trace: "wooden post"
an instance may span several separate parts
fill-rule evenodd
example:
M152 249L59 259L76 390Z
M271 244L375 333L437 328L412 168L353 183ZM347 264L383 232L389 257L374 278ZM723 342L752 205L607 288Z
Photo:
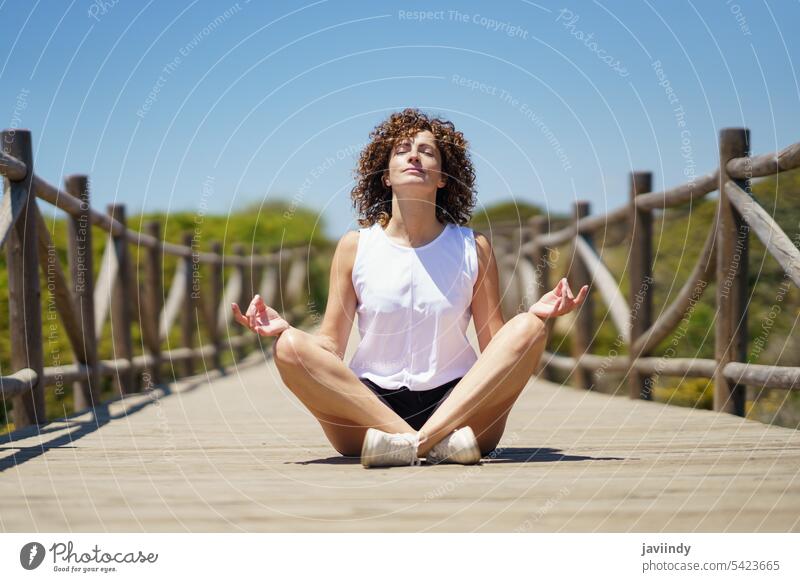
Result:
M550 264L551 258L549 249L547 247L536 245L531 256L536 276L536 285L537 285L535 302L550 290ZM548 218L540 215L532 217L529 222L531 236L531 240L536 241L538 237L545 235L549 231ZM540 364L540 373L544 379L553 380L552 370L544 366L543 358ZM548 340L551 335L555 319L548 319L545 323Z
M524 283L518 268L521 259L520 248L522 244L522 233L521 228L516 228L511 231L508 241L507 251L509 282L508 290L514 310L510 315L513 317L520 313L525 311L524 306L525 292Z
M200 264L194 261L195 251L193 244L193 232L184 232L182 241L183 245L192 249L192 253L186 257L180 257L185 264L185 293L183 309L181 311L181 324L182 346L190 349L194 347L194 332L198 321L196 309L199 296L199 273L197 268ZM194 357L184 359L183 367L185 376L190 376L194 374Z
M221 258L222 254L222 244L218 241L211 242L211 252L220 257L220 261L212 263L207 267L210 269L209 282L209 286L207 294L204 298L204 304L206 308L206 315L211 342L214 347L213 360L213 366L220 371L225 371L222 363L221 332L219 328L219 312L223 294L223 266ZM229 310L231 306L226 306Z
M259 287L261 283L264 269L263 266L255 264L255 260L260 257L260 249L257 245L253 245L252 249L252 253L249 257L250 261L249 270L249 276L247 280L250 286L250 301L256 293L263 295ZM260 348L262 336L254 333L254 347L259 350Z
M69 250L68 254L71 277L71 293L73 297L73 304L85 350L85 361L80 362L88 367L87 379L74 382L73 389L75 410L82 410L93 407L100 402L100 378L98 366L97 341L95 333L92 228L90 213L90 198L88 177L84 175L70 175L65 180L65 188L68 193L81 201L79 216L68 215L69 232L68 236Z
M293 324L291 310L293 302L289 292L291 289L290 282L291 268L294 258L293 250L289 248L283 248L276 252L279 279L276 310L291 324ZM499 276L502 277L502 272Z
M37 373L37 381L30 391L12 397L12 419L16 429L46 423L43 378L44 361L42 331L41 292L39 272L38 239L35 194L31 186L34 172L31 135L29 130L3 130L1 138L3 151L25 163L27 167L27 175L20 181L4 180L4 196L10 199L13 204L24 204L6 239L6 254L8 277L10 350L10 366L14 372L28 367Z
M719 179L719 212L717 226L716 301L715 350L716 368L713 404L714 410L727 412L741 416L745 415L746 387L727 380L722 373L726 364L733 361L743 362L746 358L747 344L747 270L749 250L749 227L728 199L723 186L730 179L725 166L730 159L749 156L750 130L742 128L728 128L720 130L719 149L720 160ZM744 191L750 192L750 179L735 181Z
M590 292L576 314L572 346L573 357L577 359L582 355L590 351L594 329L594 313L591 288ZM573 261L570 271L570 286L576 294L583 285L590 285L591 279L589 271L576 251L573 257ZM594 383L593 372L579 366L576 370L576 381L578 386L588 390L593 388ZM579 220L590 214L590 203L586 201L576 201L574 205L574 217L576 225ZM593 246L592 235L575 233L588 243Z
M630 328L630 346L652 326L652 303L653 291L652 268L652 211L636 209L635 196L652 191L652 174L648 172L631 172L630 177L630 201L629 230L631 234L630 245L630 289L629 298L631 311ZM629 394L630 398L652 400L653 385L652 377L641 374L632 366L635 359L648 354L640 353L631 353L631 366L628 372Z
M248 295L251 289L251 285L248 280L248 269L246 265L237 263L236 268L241 279L241 290L238 304L244 314L252 300L252 295ZM236 256L240 258L244 258L244 246L240 243L233 244L233 251ZM245 350L244 345L239 345L235 351L237 360L243 359L245 355ZM236 330L236 335L241 335L244 333L252 333L237 323L233 323Z
M160 320L163 303L163 256L161 226L158 221L149 221L145 226L146 233L158 241L159 245L154 248L146 248L144 255L144 270L145 286L143 296L143 307L144 315L142 323L143 338L147 352L153 359L153 363L149 368L150 386L146 385L145 389L149 388L162 382L161 368L162 360L160 332Z
M548 248L536 245L532 254L532 259L536 275L537 288L536 292L537 300L549 290L550 257ZM530 219L531 240L536 241L538 237L547 234L548 230L548 224L546 216L535 216Z
M114 359L125 359L131 362L133 354L131 332L131 322L132 282L127 239L124 233L119 235L112 235L118 263L117 281L112 288L111 304L112 346ZM134 392L135 387L133 370L129 367L119 371L114 378L115 387L121 395L129 394ZM125 206L121 204L109 204L106 212L115 220L126 226L126 219Z

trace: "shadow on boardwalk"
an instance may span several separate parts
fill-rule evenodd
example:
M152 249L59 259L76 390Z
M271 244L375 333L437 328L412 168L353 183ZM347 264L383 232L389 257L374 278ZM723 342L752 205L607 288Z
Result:
M0 436L0 454L4 451L16 451L9 456L0 458L0 473L34 459L54 449L79 449L75 442L101 429L112 421L127 418L151 406L159 406L161 400L173 394L172 384L157 384L149 391L110 399L95 407L94 413L88 409L60 419L55 419L40 427L32 426L17 430ZM216 372L208 377L196 377L182 384L181 393L191 392L208 383L209 379L224 377L224 373ZM12 443L57 433L54 439L44 440L37 445L15 447Z
M481 460L480 464L519 463L541 463L575 461L617 461L626 460L621 457L597 457L563 454L560 449L547 448L503 447L488 454ZM325 458L302 461L287 462L287 464L306 465L320 464L325 465L348 465L359 464L361 460L357 457L333 456Z

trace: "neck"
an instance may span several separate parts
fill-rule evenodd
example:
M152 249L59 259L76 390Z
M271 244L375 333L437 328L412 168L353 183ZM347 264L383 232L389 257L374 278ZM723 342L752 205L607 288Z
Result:
M394 191L392 202L392 217L385 230L388 235L401 241L410 246L421 246L435 239L442 231L445 225L437 219L435 211L435 191L431 197L409 197L399 196Z

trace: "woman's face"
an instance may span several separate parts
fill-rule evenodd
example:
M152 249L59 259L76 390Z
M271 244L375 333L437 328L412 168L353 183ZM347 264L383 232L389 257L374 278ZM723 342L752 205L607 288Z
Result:
M442 173L442 162L441 155L432 131L424 130L411 137L398 139L391 152L387 171L383 176L384 183L394 189L401 188L406 189L410 187L434 192L445 185L446 181Z

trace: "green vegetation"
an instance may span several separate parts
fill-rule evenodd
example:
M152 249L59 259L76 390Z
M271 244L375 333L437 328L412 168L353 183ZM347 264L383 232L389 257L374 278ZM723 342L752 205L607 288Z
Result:
M276 201L263 204L253 204L227 216L185 212L176 212L166 215L152 213L128 217L128 226L135 231L144 232L147 221L157 220L161 223L164 240L181 244L184 233L192 233L193 247L199 251L209 251L212 240L222 242L224 254L234 254L233 245L241 242L247 255L306 243L319 250L327 249L331 244L323 235L324 223L317 213L288 202ZM48 282L43 274L41 278L43 333L45 367L73 363L72 350L47 289ZM311 313L322 310L327 296L327 260L323 253L312 253L308 274L311 286L307 302ZM50 386L46 390L46 408L49 420L73 413L72 386ZM55 254L68 277L67 220L45 219L55 248ZM92 229L95 278L108 237L107 233L97 228ZM13 373L10 367L10 340L7 331L0 335L0 376ZM106 322L98 347L100 360L113 358L110 320ZM166 296L175 273L178 258L163 254L163 278ZM8 330L9 318L8 293L0 293L0 330ZM138 313L133 313L132 336L135 356L145 351L137 322ZM145 249L130 245L129 252L135 269L141 274ZM165 350L181 346L180 330L177 321L163 346ZM195 339L196 345L210 341L205 317L198 315L199 338ZM11 401L0 406L0 432L13 429L13 424L6 425ZM5 253L0 256L0 289L8 289ZM107 377L100 388L103 399L114 396L111 379ZM208 282L200 266L201 297ZM226 353L222 363L229 366L234 358ZM172 366L165 364L166 377L172 373ZM225 268L225 278L231 273L231 268Z
M748 314L748 361L752 363L800 367L800 333L797 326L800 313L800 293L755 235L751 233L748 266L749 287L751 291ZM716 200L709 199L658 214L654 222L654 318L670 305L693 269L714 219ZM714 358L715 283L697 287L703 294L673 334L662 342L654 352L654 356ZM800 246L800 170L755 182L752 188L755 198L776 220L787 235ZM783 390L759 390L749 389L747 411L749 418L793 428L800 427L800 394ZM684 406L711 409L713 389L708 380L658 377L654 389L654 399ZM595 236L595 244L610 270L621 283L621 289L628 289L628 247L620 242L625 240L624 227L611 227ZM595 300L598 331L591 350L596 354L625 353L600 299ZM598 389L605 392L628 393L622 376L608 373L598 380ZM562 353L569 353L569 338L563 336L563 332L554 334L554 343ZM560 257L556 271L562 274L572 258L568 249Z
M530 217L542 214L541 208L533 204L519 200L514 200L493 204L475 212L469 224L473 228L479 230L489 227L494 224L514 222L521 224L525 224Z
M748 361L753 363L800 367L800 333L797 328L800 315L800 293L755 235L751 235L748 274L751 292L747 322L749 337ZM709 199L656 214L654 225L654 318L670 305L693 269L714 220L716 199ZM714 358L715 283L711 281L696 288L703 293L673 334L662 342L654 352L654 356ZM800 169L756 182L752 186L754 197L777 221L790 238L800 247ZM749 418L793 428L800 427L800 394L783 390L750 390L748 394L747 413ZM654 399L676 405L712 409L713 383L704 379L690 378L658 377L654 386ZM595 246L624 291L628 288L628 247L626 243L626 225L610 225L594 235ZM611 322L601 298L595 297L595 333L591 352L601 355L624 355L628 353ZM474 218L471 225L478 229L498 222L517 221L523 223L526 218L540 213L540 209L530 204L506 202L488 207ZM570 354L569 318L561 318L551 336L550 349L563 354ZM628 389L621 374L606 373L598 375L596 388L601 392L627 394ZM559 249L551 275L551 282L562 276L575 259L570 246ZM552 216L554 231L570 221L566 216Z

